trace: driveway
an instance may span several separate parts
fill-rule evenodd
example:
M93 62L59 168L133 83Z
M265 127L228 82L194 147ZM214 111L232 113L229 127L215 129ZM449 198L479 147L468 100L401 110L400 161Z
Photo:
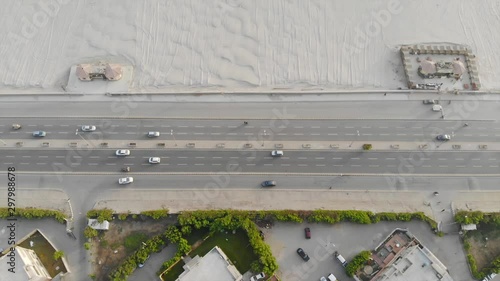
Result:
M464 252L458 234L450 234L440 237L433 234L426 223L418 222L399 223L395 222L382 222L371 225L361 225L349 223L341 223L333 225L323 224L310 224L276 223L272 229L263 229L266 236L266 241L270 244L271 248L279 263L282 279L289 281L302 281L319 280L321 276L325 276L332 272L340 280L349 280L341 264L334 258L333 254L336 250L343 255L348 262L358 253L364 250L372 250L377 246L396 228L406 228L415 235L420 242L434 253L448 269L454 281L469 281L473 280L469 272ZM300 247L310 256L310 261L304 262L295 251ZM312 239L306 241L304 234L304 227L311 227Z
M128 279L130 281L157 280L159 280L157 272L161 267L164 262L170 259L175 256L177 249L176 245L170 244L159 253L151 254L150 258L146 262L142 268L137 268L133 273Z

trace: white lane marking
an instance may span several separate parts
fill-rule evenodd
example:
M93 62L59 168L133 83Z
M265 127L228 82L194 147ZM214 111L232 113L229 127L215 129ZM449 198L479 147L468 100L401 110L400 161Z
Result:
M155 126L149 125L144 125L143 127L147 128L151 128Z
M227 135L237 135L237 133L227 133Z
M412 134L415 136L423 136L425 134Z
M352 160L359 160L361 158L349 158Z
M118 134L118 132L106 132L106 134Z
M286 136L288 134L284 133L279 133L275 135L283 136ZM252 134L251 133L251 135L252 135Z
M88 165L93 166L95 166L99 164L97 163L88 163Z
M186 135L189 133L183 132L178 132L173 134L177 135Z
M408 134L397 134L397 136L406 136Z
M29 165L31 163L20 163L20 165ZM52 163L55 164L57 163Z
M421 160L430 160L430 158L423 158L425 157L421 158Z
M83 157L78 155L73 155L72 158L79 159L81 159ZM39 157L41 157L40 155Z
M448 159L446 158L438 158L438 160L442 161L446 161Z
M361 167L361 165L351 165L351 167Z
M69 127L69 125L59 125L62 127Z
M321 127L317 126L312 126L311 128L315 129L319 129Z
M377 160L379 158L367 158L370 160Z
M336 129L338 127L334 126L330 126L327 128L332 129ZM499 127L499 129L500 129L500 128Z
M327 165L323 164L317 164L314 166L319 167L323 167Z
M116 163L106 163L106 165L116 165Z
M273 166L273 164L264 164L264 166Z
M239 159L241 157L228 157L231 159Z
M309 135L315 136L318 136L322 134L317 133L313 133Z
M347 133L344 135L353 136L356 134L347 134Z
M210 126L213 128L221 128L221 126Z
M473 165L474 168L480 168L484 166L481 165Z
M57 132L60 134L68 134L70 132Z
M303 167L308 166L308 164L299 164L297 165Z
M88 158L95 159L100 158L100 156L91 156Z
M189 157L181 156L176 157L179 159L186 159ZM145 158L147 158L146 156Z
M481 134L478 136L484 136L485 137L490 135L487 134Z
M256 164L251 163L247 163L246 166L255 166Z
M374 134L372 134L360 134L364 136L370 136Z
M385 165L388 167L392 167L390 168L395 167L396 167L396 165Z
M298 157L297 159L303 160L307 159L307 157Z
M321 160L325 159L325 157L315 157L316 160Z
M474 161L480 161L482 159L478 158L475 158L470 160Z
M379 167L379 165L369 165L369 167Z
M125 125L128 127L137 127L137 125Z
M293 135L299 136L304 135L303 133L294 133Z
M332 166L339 167L343 167L345 165L334 165Z
M448 167L448 165L439 165L439 167Z
M4 156L7 158L14 158L16 156Z
M168 166L171 164L166 163L162 163L159 165L164 166Z
M165 128L169 128L172 126L168 125L161 125L161 127Z
M22 158L31 158L31 156L22 156Z
M199 163L195 164L195 166L202 166L206 165L202 163Z
M330 133L327 135L331 136L335 136L339 134L335 133Z
M281 166L290 166L290 164L281 164Z
M430 165L422 165L422 167L433 167Z
M463 165L458 165L455 167L460 168L464 168L467 166Z
M53 127L53 125L43 125L46 127Z
M212 135L221 135L221 133L209 133Z
M205 159L205 157L197 156L197 157L194 158L198 159Z
M221 159L223 157L212 157L212 159Z
M215 166L219 166L223 164L213 163L210 165Z
M382 134L378 134L382 136L387 136L391 134L384 133Z
M334 157L331 159L336 160L340 160L344 158L340 157Z
M27 125L30 127L34 127L38 125L36 125Z
M500 166L496 165L491 165L488 167L497 168Z
M387 129L389 127L379 127L377 128L383 129Z
M126 134L133 135L137 133L134 132L126 132Z
M353 129L355 127L346 126L343 128L349 129Z
M410 127L413 129L421 129L423 127Z
M35 163L38 165L46 165L48 163Z
M237 128L237 126L227 126L227 128ZM263 126L263 128L264 128L264 127Z
M465 159L463 158L455 158L455 160L459 161L463 161Z
M65 156L56 156L56 158L65 158Z
M296 126L293 128L300 129L305 128L302 126Z
M398 127L395 128L399 129L405 129L405 127L403 127L398 126Z
M176 126L179 128L187 128L190 126L179 125L181 126Z
M176 165L180 166L186 166L189 164L181 163Z
M387 160L395 160L397 158L384 158Z
M492 161L496 161L496 158L490 158L487 160Z
M202 126L199 125L195 126L195 128L204 128L206 126Z
M206 133L194 133L194 135L204 135Z
M372 127L366 126L361 127L364 129L370 129Z

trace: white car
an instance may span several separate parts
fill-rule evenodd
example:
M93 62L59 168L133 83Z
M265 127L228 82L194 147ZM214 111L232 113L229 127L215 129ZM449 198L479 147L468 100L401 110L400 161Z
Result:
M160 136L160 132L156 131L151 131L147 133L147 137L152 138L158 137Z
M321 276L320 281L326 281L328 280L324 277L322 277Z
M258 281L264 278L265 278L265 274L262 272L254 276L252 276L250 280L253 281Z
M150 157L148 161L151 164L159 164L161 162L161 158L159 157Z
M87 132L92 132L96 130L96 126L90 125L83 125L81 128L82 131Z
M432 110L436 112L441 111L442 110L442 106L440 105L433 105Z
M122 149L118 150L117 150L115 154L117 155L115 156L129 156L130 154L130 150Z
M327 276L328 280L329 281L335 281L338 279L331 273Z
M121 185L129 184L133 182L133 177L125 177L123 178L119 178L118 183Z
M283 151L279 150L275 150L271 152L271 156L276 157L280 157L284 155Z

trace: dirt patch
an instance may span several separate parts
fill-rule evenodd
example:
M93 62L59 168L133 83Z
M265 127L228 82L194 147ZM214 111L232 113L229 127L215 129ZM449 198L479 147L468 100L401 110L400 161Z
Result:
M128 219L123 221L117 220L110 222L110 228L92 242L93 255L94 259L94 272L96 276L96 280L109 280L108 276L120 263L124 261L127 256L134 252L134 250L125 248L124 243L127 237L131 235L144 234L148 239L165 231L168 226L172 221L168 219L158 220L149 219L141 220Z
M472 231L467 234L467 240L471 247L469 252L472 254L476 261L478 271L480 271L485 267L489 265L492 261L500 255L500 229L490 228L484 227L479 229L476 231Z

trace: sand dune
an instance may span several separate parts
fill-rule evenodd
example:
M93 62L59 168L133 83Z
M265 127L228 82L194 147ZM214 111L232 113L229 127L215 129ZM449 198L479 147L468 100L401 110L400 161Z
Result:
M478 58L480 78L484 89L500 89L500 57L497 50L500 43L500 2L495 0L476 1L458 0L431 1L363 0L344 1L265 0L246 1L240 0L173 0L169 1L159 0L138 1L134 0L27 0L21 1L10 0L4 1L0 14L0 21L3 27L0 31L0 89L34 89L62 91L61 86L66 84L70 67L75 64L97 60L106 60L134 65L135 76L132 87L135 91L174 91L180 89L203 90L251 90L288 89L391 88L405 87L403 71L397 50L400 44L448 42L469 45Z

